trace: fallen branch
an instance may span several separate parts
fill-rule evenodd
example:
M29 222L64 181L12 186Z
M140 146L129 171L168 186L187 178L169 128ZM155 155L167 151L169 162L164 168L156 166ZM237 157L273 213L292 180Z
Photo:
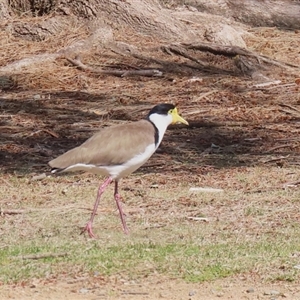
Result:
M76 56L75 59L70 59L72 58L66 57L66 58L69 62L76 66L80 69L86 71L97 73L122 77L135 76L141 76L156 77L160 77L164 74L162 72L156 69L152 69L132 70L106 70L99 68L91 67L84 64L83 64L78 56Z

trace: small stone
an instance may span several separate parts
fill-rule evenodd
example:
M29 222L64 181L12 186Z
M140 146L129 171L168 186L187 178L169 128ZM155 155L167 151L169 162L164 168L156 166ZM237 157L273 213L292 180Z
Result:
M294 268L299 269L300 269L300 265L295 265Z
M31 181L35 181L42 180L45 178L46 178L46 174L44 172L43 174L37 175L32 177L31 180Z
M280 295L280 292L275 290L269 290L271 291L264 292L264 295L276 296Z
M196 293L195 291L190 291L189 294L190 297L194 296Z
M249 288L245 291L248 293L254 293L255 289L254 291L254 288L250 287L252 288Z
M79 293L83 294L87 294L89 291L89 290L85 288L81 288L79 291Z
M275 290L271 290L270 293L273 297L274 296L280 295L280 292Z

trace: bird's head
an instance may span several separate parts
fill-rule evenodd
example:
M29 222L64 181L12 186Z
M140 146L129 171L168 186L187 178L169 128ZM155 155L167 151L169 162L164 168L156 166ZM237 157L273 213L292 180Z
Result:
M167 124L167 126L171 124L180 123L184 123L182 124L188 125L188 122L179 115L178 112L177 108L172 104L168 104L164 103L166 104L161 104L157 105L151 109L147 117L148 119L154 123L156 123L159 119L164 120Z

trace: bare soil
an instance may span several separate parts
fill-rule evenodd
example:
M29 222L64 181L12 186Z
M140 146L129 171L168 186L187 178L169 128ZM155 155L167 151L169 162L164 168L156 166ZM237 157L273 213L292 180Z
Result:
M34 299L38 300L47 299L72 299L76 300L87 299L170 299L174 300L189 299L201 299L205 300L216 299L231 299L235 300L242 299L293 299L295 300L300 298L300 290L299 285L280 282L272 284L263 284L251 279L242 278L228 278L212 282L198 283L187 283L179 280L164 278L157 276L153 276L143 280L129 282L125 280L118 280L115 278L79 278L76 280L63 280L44 283L44 282L37 280L28 286L6 286L0 289L1 293L1 299Z

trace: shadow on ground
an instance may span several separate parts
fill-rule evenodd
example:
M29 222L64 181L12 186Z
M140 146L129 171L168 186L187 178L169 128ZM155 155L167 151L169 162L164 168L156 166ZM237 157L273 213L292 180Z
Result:
M105 93L92 94L81 92L61 92L57 93L46 93L30 94L18 93L0 96L1 117L0 122L0 169L4 172L28 173L49 171L47 164L51 159L83 142L101 127L124 122L137 120L144 117L154 103L134 101L125 104L121 103L122 94L119 98L112 99ZM195 167L208 166L216 168L227 168L261 163L272 162L270 155L277 154L287 159L273 159L274 163L280 164L290 162L295 162L296 153L292 147L282 147L283 152L277 153L276 147L272 150L278 131L271 127L259 126L250 122L245 122L237 124L217 123L204 121L198 116L192 115L189 127L179 125L171 126L157 152L141 171L148 172L154 167L156 173L161 170L155 166L164 166L163 170L173 171L174 164L188 170ZM184 117L184 106L181 111Z

